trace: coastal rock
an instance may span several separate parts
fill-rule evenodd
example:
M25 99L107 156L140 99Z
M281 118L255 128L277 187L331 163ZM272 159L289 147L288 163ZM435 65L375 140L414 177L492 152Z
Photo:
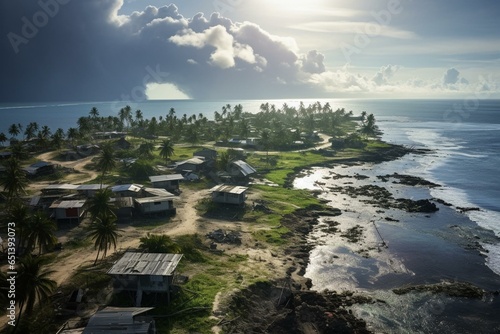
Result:
M442 293L452 297L482 298L485 294L484 290L470 283L466 282L441 282L441 283L425 285L418 285L399 288L393 290L394 293L400 295L415 291L416 292L429 292L437 294Z

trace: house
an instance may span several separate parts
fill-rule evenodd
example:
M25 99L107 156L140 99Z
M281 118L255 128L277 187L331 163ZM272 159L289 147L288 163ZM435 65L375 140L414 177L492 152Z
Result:
M99 152L99 146L91 144L88 144L84 145L80 145L76 147L77 151L78 154L85 157L96 154Z
M193 153L193 157L203 157L206 161L210 160L215 161L217 158L217 151L212 149L207 148L203 148L203 149Z
M107 272L114 280L114 288L121 291L131 291L136 293L136 307L141 305L143 292L150 293L166 293L168 303L170 300L170 296L174 274L178 264L183 256L183 254L151 253L126 252Z
M137 334L157 334L154 318L140 315L153 309L152 307L148 308L134 307L125 308L111 307L106 307L93 315L89 320L87 325L81 334L106 334L110 333Z
M229 173L234 179L239 180L246 180L253 174L257 172L253 167L244 161L242 160L235 160L237 161L232 161L229 166Z
M100 190L100 189L104 189L108 187L108 185L104 184L103 185L97 184L87 184L85 185L80 185L76 188L77 192L89 198L94 196L96 192Z
M169 214L167 213L175 214L176 210L173 203L174 196L157 196L153 197L136 198L134 199L136 206L141 213L145 215L162 214Z
M51 184L41 189L42 196L61 195L61 196L70 194L77 190L78 186L77 185L69 184Z
M134 202L132 197L120 197L116 198L111 198L110 201L113 205L114 206L113 211L117 217L118 222L126 221L132 218L134 213L135 205L134 207Z
M86 200L58 200L51 204L49 208L52 212L51 217L56 219L58 221L80 222L85 212L85 207Z
M79 154L75 151L70 150L66 150L66 151L61 152L60 157L66 161L73 161L78 160L81 158Z
M143 197L159 197L163 196L170 197L174 197L175 195L171 193L164 189L160 188L153 188L145 187L143 190Z
M52 163L50 162L40 161L38 162L30 165L30 166L23 168L26 173L29 177L34 177L43 175L47 175L51 174L55 172L55 168L56 166Z
M179 189L179 183L184 180L184 177L180 174L171 174L169 175L150 176L149 178L154 188L159 188L164 189L170 191L178 191Z
M246 198L246 194L248 187L229 185L221 184L223 185L218 185L210 189L211 195L214 202L226 204L235 204L240 205L244 204Z
M114 147L117 149L130 149L132 145L130 142L125 139L125 137L121 137L120 139L115 142Z
M111 191L115 194L116 197L134 197L132 198L142 197L143 187L144 189L143 185L137 184L124 184L122 185L118 185L111 187Z
M205 160L198 157L193 157L193 158L183 161L177 163L175 169L178 171L189 171L196 172L202 170L205 164Z

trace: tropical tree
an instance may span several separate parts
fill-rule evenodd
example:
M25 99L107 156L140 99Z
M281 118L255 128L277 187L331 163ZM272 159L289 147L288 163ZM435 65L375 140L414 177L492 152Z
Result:
M375 134L377 130L377 126L375 124L375 118L373 114L371 114L366 117L366 121L364 123L361 128L361 132L364 134L369 135L373 135Z
M169 140L164 140L162 143L160 152L160 156L165 159L165 160L167 164L170 158L170 157L174 155L174 147L173 143Z
M3 143L7 141L8 140L6 135L4 134L6 133L1 132L0 135L0 142L3 147Z
M114 150L111 144L109 143L102 145L101 152L97 160L96 167L100 170L102 171L101 179L101 183L100 184L102 189L103 180L106 172L116 167L116 162L115 157Z
M140 244L139 248L145 252L156 253L181 253L181 248L168 236L163 234L161 235L157 235L148 233L147 236L140 238Z
M119 114L119 118L121 122L123 127L125 127L125 122L127 125L127 129L130 125L131 115L131 107L127 105L126 107L120 109Z
M137 150L140 157L147 158L152 158L153 156L154 147L153 143L149 142L141 143Z
M19 129L18 124L12 123L8 129L8 132L11 136L16 137L20 132L20 127Z
M21 201L12 201L7 208L6 223L11 222L15 223L16 229L17 230L16 251L19 254L21 250L25 248L27 238L27 234L30 232L27 225L30 220L30 211L27 205L26 205Z
M267 129L265 129L261 131L260 140L261 145L263 146L264 150L266 150L266 154L268 157L268 153L271 142L271 134L269 130Z
M16 288L16 297L18 298L19 308L18 324L20 322L22 314L31 315L36 302L43 303L49 300L49 298L57 286L56 282L48 277L55 271L44 270L44 266L48 263L48 259L44 257L34 257L28 254L18 261Z
M30 122L26 127L24 134L27 140L29 140L35 137L35 133L38 131L39 127L37 122Z
M57 239L54 234L57 228L55 222L48 217L44 212L38 211L33 214L28 225L27 237L28 241L28 248L30 249L38 245L39 254L42 254L42 249L47 249L55 245L57 241Z
M2 186L9 200L19 197L20 194L25 192L25 189L28 183L26 178L26 174L22 168L19 160L13 157L9 159L4 163L5 170L0 175L0 186Z
M100 251L104 252L102 258L105 259L108 250L112 245L116 250L116 243L119 236L118 231L116 224L116 217L111 215L103 215L105 216L99 217L91 223L89 227L90 235L91 239L94 240L94 248L98 250L94 265L96 264L99 257Z
M71 143L71 146L74 146L74 140L77 139L79 134L77 129L72 127L68 129L67 132L66 136Z
M227 152L220 152L217 157L216 166L217 170L222 171L226 171L229 164L232 160L232 159L231 155Z
M114 205L110 201L112 195L112 191L108 188L103 188L105 189L100 189L88 200L86 205L87 207L87 211L90 215L92 220L94 220L100 217L109 216L115 216L114 210Z

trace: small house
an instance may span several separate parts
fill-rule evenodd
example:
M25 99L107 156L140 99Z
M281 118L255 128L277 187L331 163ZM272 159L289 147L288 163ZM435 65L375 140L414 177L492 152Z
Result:
M195 172L199 171L203 169L205 164L205 160L200 158L201 157L193 157L193 158L183 161L177 163L175 169L178 171L191 171Z
M61 196L66 195L67 195L76 191L78 187L77 185L69 184L52 184L45 187L41 190L42 196L61 195Z
M207 148L203 148L202 150L197 151L193 153L193 157L203 157L206 161L210 160L215 161L217 158L217 151L212 149Z
M179 183L184 180L184 177L180 174L171 174L169 175L150 176L149 178L154 188L159 188L164 189L170 191L178 191L179 189Z
M133 198L131 197L118 197L116 198L111 198L109 202L113 204L113 212L114 212L116 216L118 221L123 222L121 221L126 221L132 218L134 213L134 207L135 209Z
M235 179L240 180L244 180L248 179L251 175L256 173L257 171L250 165L244 161L242 160L235 160L237 161L232 161L229 166L229 174Z
M87 184L83 185L79 185L76 189L78 193L83 195L89 198L93 197L98 190L104 189L108 187L108 185L104 184L103 185L97 184Z
M142 196L143 188L145 188L141 185L139 184L125 184L121 185L118 185L111 187L111 191L115 194L116 197L131 197L135 198L140 197Z
M143 292L150 293L166 293L168 303L170 300L170 295L172 288L172 284L176 268L183 255L182 254L152 253L126 252L107 272L114 280L114 288L121 291L131 291L136 293L136 307L141 305Z
M121 137L120 139L115 142L114 146L116 149L120 149L125 150L130 149L132 145L130 142L125 139L125 137Z
M65 222L63 221L75 222L79 223L83 216L85 212L85 200L57 200L48 208L53 211L51 217L56 219L58 221Z
M106 307L93 315L89 320L87 325L81 334L95 334L116 333L139 334L157 334L154 318L146 316L141 315L153 309L152 307L148 308L134 307L121 308L115 307Z
M52 163L51 162L39 161L39 162L32 164L29 166L24 168L24 170L29 177L33 177L52 174L55 172L55 168L56 166Z
M246 194L248 187L229 185L221 184L223 185L218 185L210 189L211 195L214 202L226 204L235 204L240 205L244 204L246 198Z
M175 214L176 210L173 203L174 196L157 196L153 197L136 198L134 199L136 206L141 213L145 215L168 214Z

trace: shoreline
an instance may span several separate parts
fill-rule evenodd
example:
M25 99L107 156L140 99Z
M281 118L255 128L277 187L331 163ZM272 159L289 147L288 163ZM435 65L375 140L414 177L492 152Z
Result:
M430 202L434 202L440 210L436 211L438 218L432 218L433 213L424 213L420 214L427 227L428 231L435 229L444 229L439 232L440 236L435 238L428 245L456 245L457 250L462 249L464 254L449 254L447 261L453 262L454 257L461 258L475 259L479 263L473 267L478 275L484 275L485 279L475 279L473 276L474 271L468 276L459 274L460 268L453 270L446 270L447 266L451 269L452 265L446 264L446 260L441 262L443 272L440 276L438 269L435 274L426 273L420 269L408 275L408 271L411 271L414 260L408 262L408 246L402 242L396 242L397 238L402 238L409 233L424 233L415 229L423 228L423 226L415 227L415 224L419 224L418 219L414 217L419 214L402 213L398 217L397 210L386 203L384 208L379 205L386 200L389 195L379 191L370 193L366 188L360 192L355 190L357 186L363 188L359 184L364 180L366 175L355 174L347 177L344 185L333 190L338 191L345 187L351 190L341 194L346 197L352 200L361 197L365 198L364 205L366 206L349 206L350 216L361 215L363 211L368 210L368 205L373 205L378 208L373 210L373 215L379 214L380 218L375 226L379 225L377 230L372 227L369 231L369 224L361 225L357 231L352 225L350 232L359 232L358 238L353 242L345 241L348 236L344 233L343 244L338 245L334 250L317 243L317 237L312 237L308 240L321 250L312 253L313 262L315 257L324 260L329 257L332 263L346 261L349 256L345 252L355 252L354 250L348 251L340 248L354 244L362 244L358 249L359 253L349 258L355 262L349 262L351 267L362 264L360 268L369 268L375 264L372 264L380 261L379 266L377 270L384 270L384 266L380 263L387 263L391 262L391 265L387 265L385 269L394 270L394 264L398 263L399 269L393 274L388 273L373 277L368 274L364 275L356 274L356 270L345 269L357 278L359 282L353 285L358 287L357 291L368 293L373 296L373 291L390 291L394 288L405 286L422 285L429 287L426 291L433 291L431 284L446 282L459 289L460 285L465 282L472 281L487 295L494 300L490 304L499 309L498 287L500 283L500 277L489 268L484 260L485 249L481 246L480 241L485 240L498 243L498 238L492 232L480 227L477 223L467 218L464 214L464 209L462 213L454 210L460 208L450 208L436 198L430 198ZM406 191L410 194L414 189L417 196L429 191L421 189L423 188L437 186L429 182L414 182L419 180L408 177L405 182L401 182L401 177L399 182L393 181L390 186L397 183L403 187L409 187ZM336 219L334 224L327 220L322 229L328 233L339 233L340 228L345 229L348 228L337 222ZM450 217L455 220L455 224L450 224L446 227L432 226L432 221L438 219L443 219L443 217ZM385 250L379 251L382 245L380 231L389 239L388 245L389 251L392 255L389 258L383 259ZM333 176L330 175L321 180L320 190L311 190L322 199L324 198L323 194L327 192L328 185L323 183ZM402 231L397 232L397 230L408 229L408 226L401 227L401 222L412 216L414 221L407 225L413 224L413 230ZM365 160L361 165L357 165L356 170L373 167L378 164L375 162L373 166L365 167L371 163ZM305 276L314 278L313 271L309 269ZM340 207L330 198L328 202L334 207ZM335 237L334 241L338 243L342 243L342 237ZM352 164L348 164L342 171L352 168ZM330 165L333 168L341 169L338 164ZM388 279L385 283L380 283L385 275ZM343 270L342 263L337 267L337 270ZM297 178L304 178L305 173L301 173ZM330 270L321 267L321 265L316 264L321 270ZM307 182L311 185L313 178L309 178ZM446 234L451 235L450 240L446 240ZM418 241L417 244L423 245L428 243ZM416 261L425 261L425 258L420 258ZM373 283L379 281L379 288ZM434 316L438 319L443 313ZM405 257L400 258L400 254L406 254ZM394 175L385 175L385 177L394 177ZM406 238L407 242L411 242L413 240ZM364 228L365 239L362 238ZM371 258L377 259L370 263ZM465 292L461 297L468 296ZM358 315L363 315L363 312L358 312ZM379 327L374 330L384 330ZM407 275L408 279L401 279ZM375 246L374 245L378 240L379 244ZM448 305L453 303L447 300ZM347 212L342 208L343 214ZM360 281L364 283L359 287ZM314 289L317 284L312 284ZM370 310L374 307L366 307ZM444 259L447 256L441 255ZM413 250L418 252L418 248ZM358 184L351 185L353 182ZM366 198L372 198L371 201ZM396 261L399 257L400 261ZM364 265L361 261L365 261Z

